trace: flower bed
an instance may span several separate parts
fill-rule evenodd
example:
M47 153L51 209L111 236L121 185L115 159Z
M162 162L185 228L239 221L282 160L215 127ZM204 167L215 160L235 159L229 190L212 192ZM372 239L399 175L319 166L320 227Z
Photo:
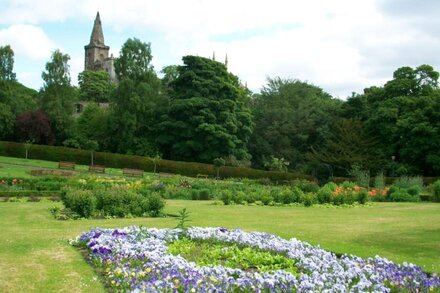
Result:
M345 255L339 258L329 252L296 239L286 240L271 234L256 232L249 233L238 230L230 230L223 228L190 228L185 231L178 229L160 229L133 226L121 229L103 229L97 228L81 235L72 243L86 248L91 260L103 274L105 282L113 291L156 292L229 292L233 291L248 292L301 292L318 291L337 292L386 292L407 290L411 292L423 292L440 287L440 279L437 275L429 276L422 271L420 267L410 264L399 265L380 257L366 259ZM296 268L295 273L279 270L269 272L251 271L224 267L220 265L200 266L188 261L179 255L173 255L168 252L168 244L183 237L195 240L214 240L218 242L230 243L257 248L263 250L282 254L293 260Z

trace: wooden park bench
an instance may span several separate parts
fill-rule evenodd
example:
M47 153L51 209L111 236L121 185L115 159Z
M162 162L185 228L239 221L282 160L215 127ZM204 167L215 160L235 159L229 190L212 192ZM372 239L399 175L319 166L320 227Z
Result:
M123 171L123 175L134 176L144 177L143 176L144 171L142 170L136 169L124 168Z
M89 170L90 172L105 173L105 166L101 165L89 165Z
M75 163L73 162L60 161L59 164L59 169L69 169L74 170L75 168Z

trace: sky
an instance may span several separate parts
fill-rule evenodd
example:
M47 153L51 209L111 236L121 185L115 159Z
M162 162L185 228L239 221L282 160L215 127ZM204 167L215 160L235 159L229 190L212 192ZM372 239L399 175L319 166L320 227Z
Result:
M192 55L211 57L215 51L216 60L223 62L227 53L228 59L228 69L253 91L258 93L267 83L267 78L277 77L301 80L319 86L335 97L345 99L353 93L362 93L363 89L374 85L380 86L390 79L397 68L404 66L416 67L422 64L432 65L436 71L440 70L440 1L433 0L240 0L58 0L0 0L0 46L11 45L15 55L14 68L18 81L37 90L43 85L41 73L54 50L58 49L72 57L69 62L73 84L77 85L77 76L84 68L84 47L89 41L96 12L100 13L106 43L116 58L125 40L135 37L151 44L154 68L158 73L166 65L182 65L181 56Z

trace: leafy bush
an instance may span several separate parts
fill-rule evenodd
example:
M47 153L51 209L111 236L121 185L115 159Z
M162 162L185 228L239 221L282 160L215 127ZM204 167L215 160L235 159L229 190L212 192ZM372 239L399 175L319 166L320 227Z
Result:
M65 206L82 217L101 216L126 217L129 216L142 216L148 213L149 215L154 217L159 215L165 204L161 196L157 193L152 193L147 195L143 195L132 190L128 190L123 188L115 187L113 188L91 190L75 189L70 188L65 190L62 197L63 202Z
M73 211L79 215L79 216L87 218L91 217L94 212L95 212L96 208L97 201L95 196L93 195L92 191L86 190L69 190L63 198L63 202L65 206Z
M375 182L374 185L376 189L380 189L381 190L385 188L385 178L383 172L381 172L377 174L375 178Z
M432 192L433 190L432 196L432 200L436 202L440 202L440 180L437 180L436 182L432 184Z
M297 187L303 191L305 193L311 192L312 193L316 193L319 189L320 188L317 182L306 180L295 180L293 183L293 185Z
M356 199L358 203L363 204L365 204L368 200L368 194L367 190L363 189L359 191L357 195L357 199Z
M208 189L202 189L201 191L200 189L198 196L199 200L208 200L212 198L211 193L212 192Z
M231 191L227 190L223 190L223 192L222 190L220 196L221 202L222 200L225 205L229 205L231 203L232 199L232 195Z
M407 192L407 190L402 188L401 190L400 188L390 193L389 197L391 201L396 202L416 202L420 201L420 197L417 195L412 195Z
M149 215L153 217L158 217L161 213L163 209L165 206L165 202L162 197L158 194L156 193L152 193L148 198L148 205L147 207Z
M401 188L409 188L412 186L417 186L421 188L419 189L423 189L424 184L423 182L423 178L419 176L413 177L402 176L398 178L393 182L394 187L395 186Z
M417 196L421 193L422 189L419 185L414 185L407 188L407 192L411 195L413 196Z
M312 193L305 193L301 195L300 201L305 205L303 206L309 207L316 203L316 196Z
M333 192L334 192L333 186L331 184L327 183L327 184L320 188L318 192L317 193L317 199L320 204L329 203L331 202Z

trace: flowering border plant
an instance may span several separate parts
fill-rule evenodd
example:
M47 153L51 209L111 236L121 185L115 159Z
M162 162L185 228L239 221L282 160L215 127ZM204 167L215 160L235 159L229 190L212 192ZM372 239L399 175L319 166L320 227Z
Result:
M121 229L105 229L97 228L83 234L71 243L87 248L91 261L103 272L105 281L114 291L147 292L311 292L389 292L396 291L425 292L440 287L440 278L436 275L428 276L421 268L412 264L399 265L380 257L365 259L350 255L339 257L332 253L293 238L287 240L271 234L256 232L246 232L237 229L213 228L161 229L131 226ZM183 237L195 240L213 240L253 247L277 253L281 253L294 260L298 273L294 274L281 270L269 272L248 271L220 266L197 266L194 262L190 262L179 255L169 254L167 244Z

